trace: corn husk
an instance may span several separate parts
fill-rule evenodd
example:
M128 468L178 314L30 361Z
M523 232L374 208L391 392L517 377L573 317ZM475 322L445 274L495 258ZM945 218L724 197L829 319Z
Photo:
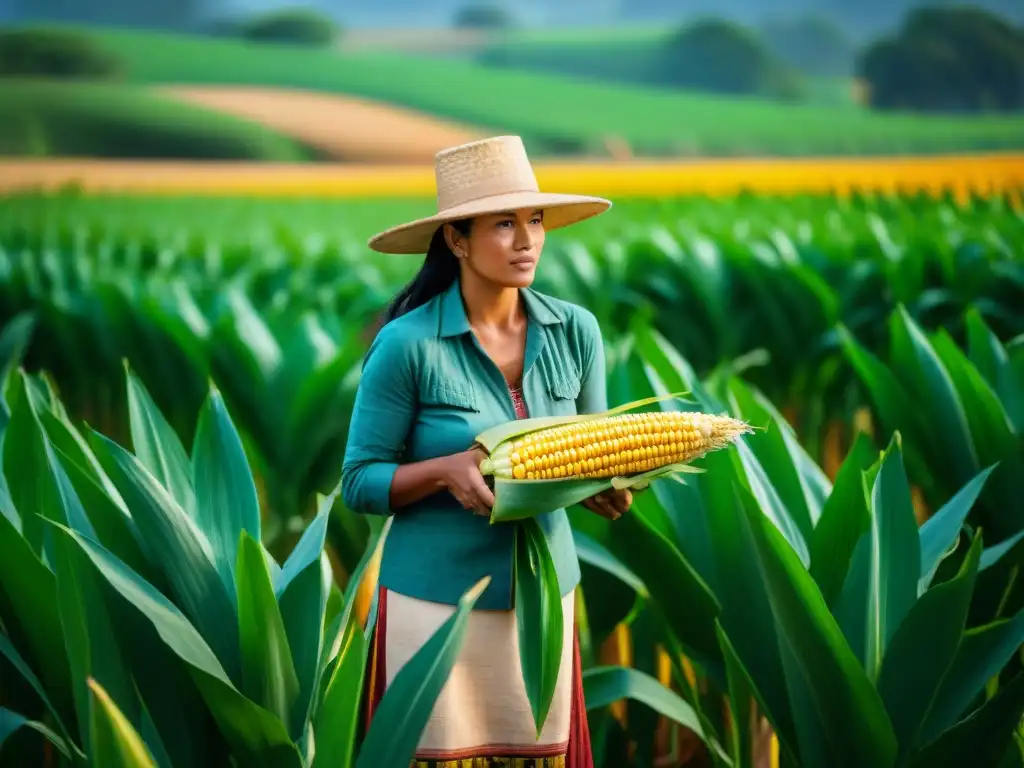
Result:
M643 489L653 481L662 478L684 481L681 475L705 471L687 462L671 464L647 471L629 475L598 478L571 477L554 479L508 479L496 476L492 477L495 500L490 517L491 523L506 522L530 518L579 503L608 489ZM604 412L563 417L541 417L510 421L488 430L477 437L476 442L490 454L503 444L539 430L585 421L596 420L619 414L661 401L680 398L687 393L673 393L630 402ZM492 475L493 468L487 458L481 464L481 472L487 476Z

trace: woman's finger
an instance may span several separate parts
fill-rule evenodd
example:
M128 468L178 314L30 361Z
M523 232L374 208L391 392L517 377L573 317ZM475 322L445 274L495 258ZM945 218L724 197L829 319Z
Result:
M605 516L612 520L617 519L619 513L615 505L609 497L602 497L599 502Z
M632 500L632 492L628 489L623 489L615 498L615 504L620 514L625 514L630 508Z
M480 502L486 506L489 510L494 504L495 499L492 491L487 485L481 474L474 478L473 484L475 493Z

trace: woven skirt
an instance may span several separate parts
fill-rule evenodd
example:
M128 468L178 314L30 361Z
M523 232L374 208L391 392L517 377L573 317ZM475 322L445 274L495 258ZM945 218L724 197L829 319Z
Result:
M410 768L594 768L581 677L578 637L574 623L574 592L563 598L564 628L563 652L556 689L547 720L538 739L520 669L515 611L472 611L462 649L424 730ZM454 612L454 606L419 600L381 587L364 691L364 719L367 729L380 699L399 670Z

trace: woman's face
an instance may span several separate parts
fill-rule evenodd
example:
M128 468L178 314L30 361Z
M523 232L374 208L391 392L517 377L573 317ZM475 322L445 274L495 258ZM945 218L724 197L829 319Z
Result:
M521 209L503 213L482 215L474 219L468 236L463 235L453 228L448 227L449 245L456 254L462 257L464 265L485 280L503 287L525 287L532 284L545 239L542 210L537 209Z

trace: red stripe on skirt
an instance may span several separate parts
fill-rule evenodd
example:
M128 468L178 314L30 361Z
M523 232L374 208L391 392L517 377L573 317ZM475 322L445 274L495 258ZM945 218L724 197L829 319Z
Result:
M594 768L594 764L583 688L578 628L574 626L573 637L573 681L570 729L565 768ZM385 647L386 627L386 588L380 587L378 593L378 608L372 643L367 658L366 683L364 687L363 708L365 731L368 731L373 716L384 694L386 683Z

